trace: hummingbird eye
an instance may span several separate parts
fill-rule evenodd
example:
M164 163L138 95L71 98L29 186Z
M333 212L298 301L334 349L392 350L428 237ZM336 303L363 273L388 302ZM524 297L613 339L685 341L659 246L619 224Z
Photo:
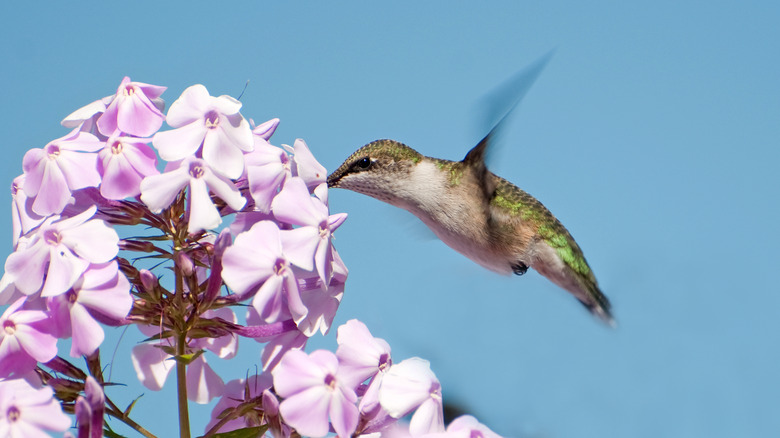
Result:
M354 163L353 168L354 168L361 171L369 169L371 166L372 162L369 157L364 157Z

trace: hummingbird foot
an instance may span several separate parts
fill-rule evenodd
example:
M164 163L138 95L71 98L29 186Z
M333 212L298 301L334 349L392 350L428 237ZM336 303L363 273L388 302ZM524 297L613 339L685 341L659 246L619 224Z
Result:
M514 274L520 276L524 275L527 271L528 267L525 263L521 262L517 262L516 264L511 265L512 270Z

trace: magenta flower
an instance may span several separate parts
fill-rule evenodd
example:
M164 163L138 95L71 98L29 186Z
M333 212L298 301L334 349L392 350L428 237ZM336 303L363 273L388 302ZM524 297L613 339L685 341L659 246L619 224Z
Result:
M291 265L284 253L285 249L282 243L282 234L291 231L280 231L277 225L270 221L262 221L253 225L249 230L238 235L233 245L224 251L222 277L228 287L241 297L247 297L254 294L253 306L265 322L276 322L283 309L289 311L296 323L306 316L307 309L301 300L297 282Z
M56 216L49 218L32 233L24 248L19 248L7 258L5 266L6 273L19 291L27 295L31 295L41 290L41 296L48 297L58 295L70 289L91 263L106 263L118 254L118 234L101 220L89 219L96 213L96 208L92 207L82 213L71 218L61 219Z
M6 377L13 373L20 374L33 369L37 362L47 362L57 355L56 338L42 329L49 317L45 312L37 310L26 310L20 309L25 302L25 298L20 298L8 307L0 318L0 371L0 377Z
M36 389L23 379L14 379L12 380L0 381L0 437L29 437L33 438L50 437L45 431L54 431L61 432L67 430L71 424L70 418L62 412L59 402L53 398L53 390L49 387Z
M75 129L65 136L49 143L42 149L30 149L23 158L23 168L25 175L25 179L23 188L28 197L35 198L32 209L35 213L44 216L60 213L68 202L73 191L87 187L96 187L100 182L100 177L96 166L97 154L92 153L102 148L103 144L93 135Z
M104 148L98 152L98 170L103 179L100 185L100 194L107 199L119 200L128 197L135 197L141 193L140 186L142 180L147 176L160 174L156 167L157 163L156 153L145 143L149 142L138 138L119 136L110 136Z
M295 225L301 226L288 232L287 239L295 241L296 245L285 246L287 256L297 265L310 271L314 264L324 284L329 285L332 273L333 252L331 242L332 233L343 223L347 216L345 213L329 215L327 206L320 200L311 196L308 191L305 182L300 178L296 177L288 180L281 191L274 199L272 205L273 214L280 221Z
M133 305L133 299L130 293L130 284L126 277L119 272L116 260L103 264L91 265L71 289L65 293L49 299L49 308L59 329L58 336L63 337L72 337L70 356L76 357L93 354L104 339L104 331L95 319L96 317L118 322L127 316Z
M195 154L200 150L200 156L218 173L228 178L235 179L242 175L244 168L243 152L253 151L253 139L249 124L240 114L241 102L229 96L212 97L203 85L197 84L186 89L179 98L171 106L166 119L170 126L177 129L157 133L154 137L153 144L158 150L161 158L167 161L176 161Z
M440 384L431 370L429 362L415 357L403 361L397 364L392 365L385 375L379 390L379 400L382 407L394 418L401 418L416 409L410 421L410 432L412 436L444 431L442 396Z
M245 205L246 200L230 180L213 171L204 160L188 157L179 163L178 168L159 175L148 176L141 183L141 199L154 213L158 213L171 204L182 188L189 186L188 201L188 233L215 228L221 224L222 220L219 212L211 200L209 191L213 192L235 210L241 209Z
M112 136L117 129L127 134L139 137L147 137L152 135L160 128L165 117L152 100L157 98L168 88L137 82L131 82L129 77L124 77L119 86L113 99L97 122L98 129L105 136Z
M334 354L325 350L316 350L309 355L299 350L291 350L285 354L280 363L273 371L274 386L278 395L284 398L279 408L282 418L301 435L316 437L323 437L329 432L328 419L339 437L349 437L356 430L358 419L358 411L356 405L357 397L354 391L343 381L338 369L338 360Z

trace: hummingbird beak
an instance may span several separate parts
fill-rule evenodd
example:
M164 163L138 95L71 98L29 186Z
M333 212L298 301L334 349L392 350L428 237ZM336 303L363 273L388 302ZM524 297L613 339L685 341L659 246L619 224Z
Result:
M341 175L337 175L337 172L334 172L328 176L327 181L328 188L336 188L339 186L339 182L341 177Z

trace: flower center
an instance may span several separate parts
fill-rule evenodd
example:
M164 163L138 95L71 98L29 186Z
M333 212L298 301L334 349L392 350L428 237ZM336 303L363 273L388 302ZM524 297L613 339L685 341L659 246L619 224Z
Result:
M336 378L332 374L328 374L325 378L324 383L328 386L330 390L334 390L336 387Z
M197 163L192 163L190 166L189 173L193 178L199 178L203 177L205 173L205 169L199 164Z
M47 229L43 234L43 238L46 243L50 245L59 245L61 241L61 237L56 229Z
M434 400L441 401L442 397L441 392L441 385L437 382L433 382L429 390L430 395Z
M3 324L3 328L6 334L10 336L14 334L16 330L16 326L14 322L9 320L5 320Z
M380 355L378 367L380 371L380 372L384 372L391 366L392 362L389 354L385 353L381 354L383 355Z
M6 418L7 418L9 422L17 422L20 417L20 413L19 409L15 406L11 406L7 411L6 414Z
M128 85L124 87L123 92L123 96L130 96L134 95L135 91L134 87L130 85Z
M207 113L205 117L205 126L209 129L214 129L218 127L219 123L219 114L215 111L212 110Z
M111 145L111 152L115 155L121 154L123 150L123 146L121 141L117 140L115 140Z
M74 304L77 300L78 296L76 292L71 288L66 292L66 296L68 300L68 301L71 305Z
M287 267L286 259L278 258L275 263L273 267L273 272L278 276L284 275Z
M60 148L56 145L51 144L47 146L46 147L46 151L50 159L56 159L60 154Z
M320 237L321 239L325 239L329 236L330 232L327 219L325 219L318 225Z
M470 437L471 438L484 438L484 436L480 431L476 430L471 430Z
M12 185L12 196L16 196L17 193L21 187L15 182Z

